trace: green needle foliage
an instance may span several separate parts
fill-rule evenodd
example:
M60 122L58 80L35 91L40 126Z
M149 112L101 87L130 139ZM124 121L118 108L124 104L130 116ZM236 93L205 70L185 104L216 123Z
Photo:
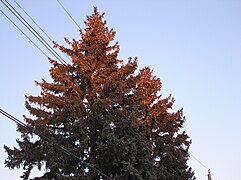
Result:
M30 128L18 127L18 130L21 134L21 139L17 141L18 147L14 148L5 147L8 156L5 162L6 168L24 168L23 179L29 179L30 172L35 167L43 171L43 175L34 179L88 179L92 180L107 179L104 175L117 180L194 180L194 175L187 163L189 156L188 151L191 141L186 133L182 130L185 119L182 110L170 112L174 102L171 96L164 98L160 97L161 84L160 79L153 75L149 66L137 71L137 59L130 58L125 65L122 60L118 59L119 47L118 43L113 43L115 32L107 28L106 22L103 18L104 14L100 14L94 7L94 13L86 18L84 31L80 31L80 40L71 40L65 39L68 47L53 44L72 59L71 65L61 64L49 58L51 64L50 75L53 80L52 82L36 82L36 85L41 87L41 94L37 96L26 96L26 106L32 118L24 116L26 122ZM66 154L60 146L73 154ZM38 134L38 138L34 137L34 132ZM99 173L98 170L104 174Z

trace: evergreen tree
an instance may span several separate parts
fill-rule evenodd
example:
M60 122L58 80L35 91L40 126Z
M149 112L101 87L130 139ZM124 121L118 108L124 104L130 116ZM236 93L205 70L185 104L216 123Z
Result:
M172 96L163 99L160 95L161 85L160 79L153 75L149 67L144 68L137 72L137 59L130 58L126 64L118 59L119 47L118 43L113 43L115 32L106 28L106 23L103 19L104 14L100 14L95 7L93 15L87 16L86 27L84 31L80 31L80 40L67 41L68 47L61 46L57 44L53 44L72 59L71 65L61 64L49 58L51 64L50 75L54 81L50 82L35 82L41 89L41 94L37 96L26 96L26 107L32 116L24 118L28 126L27 128L19 126L18 130L21 134L21 140L17 140L18 147L11 149L5 145L5 149L8 154L5 164L8 168L23 168L25 172L21 178L28 179L31 171L34 167L45 169L43 176L33 179L107 179L104 174L112 179L135 180L181 180L194 179L193 171L186 165L189 157L188 150L191 142L187 134L181 130L185 119L181 110L174 112L170 112L174 102ZM39 138L33 137L34 133L38 134ZM70 154L64 152L63 148L67 150Z

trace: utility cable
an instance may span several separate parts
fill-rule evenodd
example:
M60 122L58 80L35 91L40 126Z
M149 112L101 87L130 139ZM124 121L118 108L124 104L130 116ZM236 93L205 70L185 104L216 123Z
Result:
M20 125L24 127L26 127L26 124L22 122L10 114L5 111L1 109L0 110L1 115L2 114L13 121L17 124Z
M43 34L45 34L45 36L52 42L56 42L43 30L37 23L26 11L16 0L14 0L14 1L21 10L27 15L36 26L40 29ZM70 60L72 59L68 58L70 57L65 54L66 57Z
M59 0L56 1L59 3L59 4L64 10L71 19L76 25L79 29L80 30L81 29L79 25L78 24L71 15L66 9L63 5Z
M51 54L55 56L55 58L56 58L63 64L67 64L65 60L60 56L58 54L43 38L39 33L34 30L34 29L17 11L12 5L5 0L5 2L2 0L1 1L8 10L23 24L36 38L40 41L43 46L49 50Z
M33 41L32 42L31 38L18 27L17 24L14 23L2 10L0 10L3 15L18 29L32 44L45 56L48 58L47 54Z
M206 166L193 155L190 153L191 156L202 166L206 169L208 170L209 168Z
M45 35L52 43L53 41L47 33L39 26L36 22L24 9L16 0L14 0L14 1L21 10L29 17L32 21Z
M64 63L67 64L64 59L60 56L59 55L44 39L30 24L26 21L24 17L22 17L20 13L6 0L5 1L5 2L2 0L1 1L14 16L29 30L42 44L43 45L51 52L51 54L55 56L60 62L64 64Z
M189 153L199 164L205 168L205 169L210 170L207 166L206 166L197 158L192 154L189 152ZM217 180L217 179L213 173L211 171L212 176L213 174L214 179L216 179Z
M57 143L52 141L53 140L45 136L39 131L35 128L28 126L24 123L13 116L7 112L1 109L0 108L0 113L12 121L16 123L16 124L26 128L30 128L33 132L35 134L40 137L44 138L51 143L55 145L62 150L65 154L70 155L77 159L87 166L88 167L90 168L100 175L110 180L112 180L112 178L111 178L99 170L88 163L82 160L77 156L68 150L61 146ZM52 133L50 130L48 131Z

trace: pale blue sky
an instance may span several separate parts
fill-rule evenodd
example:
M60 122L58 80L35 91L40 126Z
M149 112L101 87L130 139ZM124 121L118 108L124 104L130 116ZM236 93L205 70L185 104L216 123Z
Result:
M241 90L241 0L152 0L151 1L129 0L113 1L109 0L89 1L76 0L66 1L61 1L82 28L86 15L92 14L93 6L97 5L100 11L106 13L105 18L109 26L117 32L115 40L119 42L121 49L120 58L126 61L128 57L138 56L140 67L149 66L154 69L154 74L161 78L163 86L161 93L165 96L172 94L176 100L175 109L183 107L186 120L184 129L190 136L193 142L189 151L212 171L218 180L241 180L241 174L241 98L240 94ZM0 13L0 30L1 49L0 58L1 62L0 75L0 107L6 110L13 115L21 119L23 114L27 113L24 106L24 94L31 94L37 95L41 90L34 85L34 80L49 79L48 71L50 66L47 59ZM63 38L66 37L70 39L74 38L78 39L78 29L55 0L49 1L34 0L36 1L17 0L25 9L52 38L59 43L64 44ZM3 148L4 143L14 147L16 138L21 137L16 131L16 125L4 117L0 115L0 169L1 179L15 180L19 178L20 172L7 170L3 164L6 155ZM197 180L207 180L207 170L191 156L189 163L195 172ZM13 17L5 7L0 3L0 9L11 17ZM13 0L8 0L12 5L16 6Z

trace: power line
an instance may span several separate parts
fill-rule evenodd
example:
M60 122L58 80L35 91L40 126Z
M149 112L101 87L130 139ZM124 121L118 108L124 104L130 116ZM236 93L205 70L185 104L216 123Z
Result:
M36 26L40 29L42 33L44 33L47 38L52 42L54 42L54 40L40 27L37 23L26 11L16 0L14 0L14 1L21 10L29 17ZM64 55L70 60L69 55L68 57L65 53Z
M55 58L56 58L63 64L67 64L65 60L60 56L59 55L44 39L40 34L39 36L39 33L30 25L12 5L5 0L5 2L2 0L1 1L4 5L18 20L33 34L41 43L44 47L48 49L51 54L55 56Z
M32 44L45 56L48 58L47 54L33 41L32 41L30 37L19 28L7 15L1 10L0 10L3 15L18 29Z
M211 170L206 166L197 158L192 154L189 152L189 153L194 159L195 160L202 166L206 169L209 170ZM216 180L217 180L217 179L213 173L211 171L211 173Z
M211 172L210 172L214 178L215 179L217 180L216 176Z
M13 121L17 124L20 125L24 127L26 127L26 124L22 122L10 114L5 111L1 109L0 110L1 115L2 114Z
M24 17L22 17L20 13L6 0L5 1L6 3L2 2L4 1L2 0L1 1L16 18L31 32L45 47L46 48L50 51L52 55L54 55L61 63L65 62L63 63L67 64L64 59L60 56L59 55L45 40L30 24L26 21Z
M76 25L79 29L80 30L81 29L79 25L78 24L71 15L66 9L63 5L59 0L56 1L59 3L59 4L64 10L71 19Z
M47 33L39 26L36 22L24 9L16 0L14 0L14 1L21 10L27 15L38 28L42 31L51 42L53 42L53 41Z
M206 169L208 170L209 168L206 166L200 161L192 154L190 153L191 156L202 166Z
M0 113L12 121L16 123L16 124L21 126L27 128L31 129L33 133L40 137L44 138L51 143L55 145L62 150L65 154L70 155L77 159L87 166L88 167L90 168L100 175L110 180L112 180L112 178L111 178L99 170L88 163L82 160L77 156L68 150L61 146L57 143L53 141L49 138L44 135L37 129L30 126L28 126L24 123L7 112L3 110L0 107ZM52 133L51 131L45 128L43 129L50 131L48 132Z

